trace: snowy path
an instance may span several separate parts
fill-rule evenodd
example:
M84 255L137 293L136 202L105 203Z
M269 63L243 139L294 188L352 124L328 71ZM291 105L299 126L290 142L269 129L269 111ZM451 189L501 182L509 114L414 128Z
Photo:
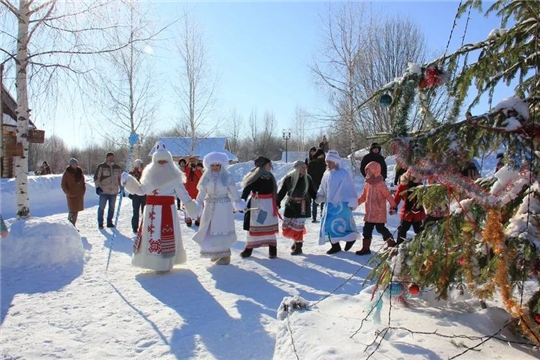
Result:
M300 295L311 301L317 300L344 282L367 258L361 258L350 252L331 257L324 254L326 247L316 246L316 236L319 225L308 222L309 232L305 247L305 256L293 257L289 255L291 242L280 237L278 241L278 259L268 260L267 249L256 249L251 259L241 259L238 254L244 247L241 215L237 215L237 230L240 241L235 245L231 266L215 266L207 259L198 258L198 245L190 239L195 230L182 226L184 241L188 254L188 264L177 266L171 274L160 275L130 266L130 256L132 243L130 222L131 203L126 197L123 201L109 269L106 274L105 269L112 229L98 230L96 223L97 207L89 208L79 214L78 226L86 252L86 261L84 265L3 274L2 315L2 356L6 358L22 356L26 358L123 358L272 359L274 354L277 308L285 296ZM346 283L337 293L356 294L361 288L361 281L368 272L365 268L361 276ZM52 215L51 219L64 220L65 214ZM25 288L24 283L32 284L31 288Z
M454 296L447 302L437 301L428 288L417 298L409 300L410 307L394 306L391 312L390 330L381 344L367 347L388 324L389 306L385 302L379 324L372 316L363 321L372 305L370 290L359 293L370 268L364 265L369 259L353 254L361 247L358 242L351 251L329 256L325 254L328 246L317 246L319 224L308 222L303 255L294 257L289 254L291 241L278 236L278 259L269 260L267 249L256 249L250 259L240 259L239 252L243 249L245 234L240 213L235 219L239 242L234 246L231 266L219 266L199 257L199 248L191 239L196 229L181 225L189 263L177 266L171 273L159 275L131 266L131 200L124 198L109 269L105 272L111 234L111 229L97 230L97 198L90 180L85 198L86 210L80 213L78 223L82 244L75 229L67 223L65 197L61 191L59 174L29 178L34 233L22 240L13 234L1 241L0 359L204 359L242 360L263 359L288 360L293 359L312 360L365 359L376 349L372 359L449 359L480 343L484 337L496 334L509 318L498 299L490 301L487 309L481 309L479 303L466 294ZM458 358L467 360L540 358L538 351L517 343L524 340L504 329L497 340L492 339ZM283 299L298 294L311 303L311 310L294 312L283 320L278 320L278 309ZM14 180L8 179L1 183L2 212L12 224L15 215ZM54 265L50 249L55 249L59 257L80 258L69 265ZM250 168L251 163L237 165L234 172L238 182ZM291 166L277 163L275 169L280 180ZM394 233L399 221L398 216L389 216L388 227ZM354 212L358 227L362 229L363 205ZM380 249L384 243L375 231L372 250ZM444 335L467 335L473 338L451 338L438 336L432 332ZM59 247L59 240L67 240L73 248ZM48 265L39 267L28 265L37 261ZM531 282L529 290L534 291L538 284ZM357 191L362 188L361 179L357 179ZM412 334L403 328L425 333Z

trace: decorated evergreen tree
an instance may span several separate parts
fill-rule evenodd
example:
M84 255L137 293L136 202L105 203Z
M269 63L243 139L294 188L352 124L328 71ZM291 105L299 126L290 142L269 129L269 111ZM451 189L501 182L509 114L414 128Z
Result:
M493 30L485 41L461 46L457 51L424 65L411 64L403 76L376 92L371 99L392 92L392 106L399 129L406 122L411 103L417 95L424 115L430 118L429 99L438 88L444 86L453 97L446 118L429 121L440 126L404 136L396 136L392 139L398 165L408 168L413 174L426 180L427 185L417 187L412 196L422 203L428 214L438 214L433 221L427 223L423 231L397 248L391 248L372 260L377 264L369 277L383 287L396 280L431 288L443 299L447 298L450 290L467 291L483 302L499 293L506 309L516 322L524 335L540 346L540 290L528 295L523 289L526 281L538 281L540 272L540 190L539 186L540 162L540 42L540 1L497 0L485 14L496 12L503 28L510 22L515 23L507 29ZM505 146L505 166L491 177L473 180L462 174L463 167L476 156L495 150L501 146ZM516 83L515 96L505 99L496 99L496 105L487 113L475 116L468 114L465 120L457 121L467 95L474 94L469 110L485 94L491 95L498 84ZM471 9L481 10L481 0L464 1L458 13L462 14ZM468 55L477 49L480 53L475 62L468 64Z

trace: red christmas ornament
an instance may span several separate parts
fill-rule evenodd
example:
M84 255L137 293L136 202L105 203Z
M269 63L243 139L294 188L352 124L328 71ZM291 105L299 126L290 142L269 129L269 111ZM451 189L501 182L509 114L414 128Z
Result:
M534 319L537 324L540 324L540 314L535 314Z
M464 258L463 257L459 257L458 260L459 265L461 266L465 266L466 262Z
M411 283L408 288L408 292L412 295L418 295L420 291L420 289L418 285L414 283Z
M439 86L443 84L445 80L443 71L436 67L430 67L425 70L424 77L420 81L418 86L421 88L430 88Z

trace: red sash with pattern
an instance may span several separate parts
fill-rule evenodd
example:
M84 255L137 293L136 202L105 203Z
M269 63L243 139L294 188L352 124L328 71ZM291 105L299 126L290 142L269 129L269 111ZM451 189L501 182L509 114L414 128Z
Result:
M175 196L162 196L146 195L146 206L151 206L151 209L149 213L149 224L145 224L149 234L148 252L153 253L161 254L165 257L170 257L175 255L175 238L172 207L175 203ZM154 222L156 214L155 211L155 206L161 206L161 223L159 226L160 232L158 236L155 236L156 225ZM140 241L137 241L135 245L136 250L140 245ZM142 235L140 230L138 238Z

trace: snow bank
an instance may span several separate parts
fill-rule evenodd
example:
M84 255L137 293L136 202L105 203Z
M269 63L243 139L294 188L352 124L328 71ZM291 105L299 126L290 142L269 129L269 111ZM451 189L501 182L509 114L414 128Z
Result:
M84 250L80 236L74 226L66 220L62 219L47 219L31 218L27 220L18 220L12 223L10 229L10 235L1 241L1 262L2 269L7 268L21 268L56 265L71 263L82 264L84 259Z

